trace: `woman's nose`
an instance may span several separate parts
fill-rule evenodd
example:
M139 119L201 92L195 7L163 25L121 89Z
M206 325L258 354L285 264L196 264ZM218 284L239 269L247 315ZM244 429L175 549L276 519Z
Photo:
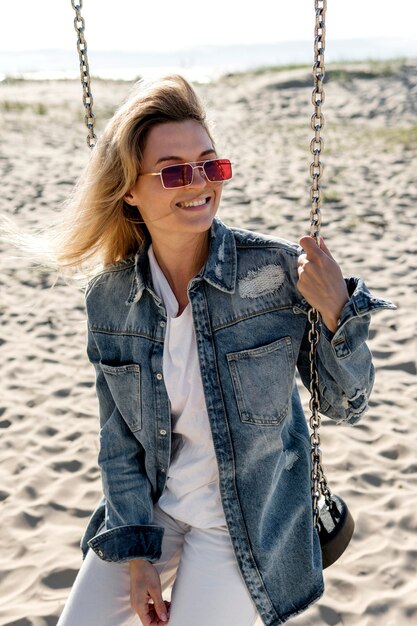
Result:
M205 174L204 169L202 165L197 165L199 166L194 166L193 171L193 179L191 184L194 186L205 186L208 180Z

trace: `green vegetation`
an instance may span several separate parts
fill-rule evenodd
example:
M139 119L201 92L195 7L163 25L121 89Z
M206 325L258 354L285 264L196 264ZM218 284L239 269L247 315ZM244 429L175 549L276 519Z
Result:
M42 103L37 103L33 105L33 111L38 115L46 115L47 113L47 107Z
M330 203L339 203L343 201L343 199L339 193L334 190L323 190L322 196L323 202Z
M410 63L410 61L403 58L393 58L395 59L383 60L369 59L361 61L353 60L346 60L342 62L332 63L325 63L326 67L326 80L347 81L355 78L370 79L393 76L401 70L402 66ZM295 70L305 70L310 71L312 64L289 64L287 65L265 66L252 70L226 74L225 78L241 77L250 75L255 76L264 75L270 73L280 73Z
M348 133L350 143L358 147L365 146L368 151L374 146L374 149L384 149L387 153L392 151L399 146L407 150L417 148L417 123L409 126L402 124L400 119L398 126L385 126L383 121L380 125L367 124L362 118L360 121L354 120L347 123L333 122L329 131L328 135L325 136L325 146L323 156L323 161L327 155L343 153L346 149L346 138ZM374 145L378 143L378 148Z
M0 102L0 110L4 111L5 112L21 112L26 110L30 107L33 106L26 103L21 102L17 101L4 101Z
M407 149L417 148L417 124L414 125L409 127L380 127L373 129L368 129L364 131L363 138L367 140L380 140L389 146L402 145Z
M27 82L24 78L6 75L1 82L1 84L7 84L11 85Z
M306 64L290 64L286 65L281 65L265 67L260 67L252 71L254 75L260 75L265 74L271 72L277 73L295 70L303 69L308 70L310 69L310 65Z
M406 59L399 58L388 60L378 60L370 59L362 61L357 61L353 62L345 61L342 63L328 64L326 72L326 80L347 81L354 79L361 79L370 80L378 78L388 78L396 75L402 68L407 63Z
M46 115L48 111L47 107L42 103L31 103L27 102L15 101L4 100L0 102L0 111L7 113L13 112L20 113L27 111L31 111L37 115Z

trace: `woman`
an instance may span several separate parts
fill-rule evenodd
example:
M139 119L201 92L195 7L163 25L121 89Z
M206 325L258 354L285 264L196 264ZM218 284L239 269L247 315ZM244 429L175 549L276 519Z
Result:
M217 154L200 102L190 85L178 75L156 81L142 82L109 123L93 154L73 200L77 216L60 261L77 266L98 255L106 266L88 285L86 300L88 319L88 355L96 370L100 417L100 463L104 497L91 519L82 542L85 559L58 626L161 625L169 621L172 626L227 626L279 625L308 606L324 592L320 547L312 521L308 431L294 378L297 365L305 385L309 385L307 311L312 305L320 311L322 338L318 350L322 412L339 421L355 423L365 411L374 376L366 340L370 312L391 304L371 297L360 279L345 280L323 242L320 248L308 236L299 240L304 249L282 240L226 226L216 217L224 182L232 177L230 161ZM172 586L171 605L161 595Z

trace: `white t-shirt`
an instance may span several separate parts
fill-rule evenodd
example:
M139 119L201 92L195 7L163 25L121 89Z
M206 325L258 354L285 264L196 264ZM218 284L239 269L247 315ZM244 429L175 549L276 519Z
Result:
M195 334L190 303L184 310L180 316L176 317L179 306L171 287L157 262L151 244L148 253L154 290L163 301L167 312L167 322L163 356L163 372L165 383L171 406L172 432L172 452L166 486L159 501L160 507L175 519L199 528L207 528L226 524L220 498L218 470L206 406L199 365Z

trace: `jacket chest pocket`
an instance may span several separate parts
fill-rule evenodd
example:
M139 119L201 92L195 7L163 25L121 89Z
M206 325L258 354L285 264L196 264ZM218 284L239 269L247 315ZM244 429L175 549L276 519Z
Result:
M137 364L129 364L118 366L112 366L102 363L101 367L111 394L118 410L132 432L140 430L142 426L141 395L141 377L140 366Z
M227 354L227 359L241 421L247 423L270 425L278 425L287 415L294 379L295 368L291 337L283 337L266 346Z

